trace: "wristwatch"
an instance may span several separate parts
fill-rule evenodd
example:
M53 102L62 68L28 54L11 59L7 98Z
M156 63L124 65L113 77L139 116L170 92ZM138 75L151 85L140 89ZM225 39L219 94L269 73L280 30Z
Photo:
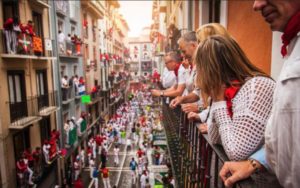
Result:
M258 163L256 160L252 159L248 159L248 160L253 168L255 173L261 171L262 170L262 166L259 164Z
M160 91L160 97L164 97L164 91Z

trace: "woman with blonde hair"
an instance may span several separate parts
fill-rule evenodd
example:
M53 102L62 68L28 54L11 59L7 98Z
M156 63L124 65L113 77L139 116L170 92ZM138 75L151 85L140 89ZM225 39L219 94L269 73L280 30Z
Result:
M230 37L230 35L226 29L221 24L217 23L209 23L204 25L203 25L199 28L198 28L196 32L196 36L198 40L198 44L199 43L204 40L210 36L215 35L220 35L226 37Z
M265 127L266 123L271 111L272 103L272 98L275 86L275 82L262 71L251 63L237 43L232 38L215 35L207 38L199 44L195 58L197 70L197 83L204 94L212 97L212 103L211 110L208 122L208 132L209 138L214 144L218 143L222 143L225 151L230 160L242 160L247 158L255 151L262 146Z
M198 120L199 121L203 123L198 126L198 127L201 133L207 133L207 127L206 123L208 115L209 109L209 107L208 109L210 99L208 95L202 92L201 91L195 82L196 78L192 81L194 85L195 84L196 88L192 93L190 98L195 98L200 99L198 103L200 108L198 109L206 109L202 111L198 111L201 113L193 112L189 112L188 117L190 119ZM230 35L228 32L221 24L217 23L210 23L204 25L197 29L196 34L197 39L199 43L204 40L210 36L217 35L221 35L225 37L230 37ZM188 106L191 104L186 104L188 105L183 105L183 110L187 109L188 108L184 106ZM188 96L182 99L183 103L186 100L184 99L189 97Z

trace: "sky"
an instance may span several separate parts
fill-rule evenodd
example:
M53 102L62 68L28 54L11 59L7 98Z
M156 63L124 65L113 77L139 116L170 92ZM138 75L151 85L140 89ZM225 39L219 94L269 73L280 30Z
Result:
M152 22L152 1L148 0L139 1L135 1L131 0L131 1L120 0L119 3L120 3L120 7L119 11L123 16L126 20L129 26L130 30L128 36L131 37L135 37L139 36L141 32L143 27L150 26Z

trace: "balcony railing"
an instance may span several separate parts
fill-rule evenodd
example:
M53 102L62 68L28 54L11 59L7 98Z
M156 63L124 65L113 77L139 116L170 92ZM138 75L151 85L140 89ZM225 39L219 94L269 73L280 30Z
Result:
M10 110L10 118L11 122L9 126L9 128L14 129L22 129L40 120L42 115L43 116L47 116L57 110L57 100L56 102L57 92L55 91L43 95L30 97L25 100L21 100L17 102L13 102L11 101L7 102L8 106Z
M66 57L77 58L82 55L82 53L81 44L75 44L74 42L70 41L66 41L61 43L59 41L59 55L62 57Z
M187 119L185 114L179 110L173 110L169 108L167 104L163 103L163 111L164 119L163 121L167 136L173 169L174 176L178 187L196 187L207 188L211 187L216 188L221 187L225 187L218 175L221 167L224 162L229 160L221 146L212 144L209 140L206 134L201 134L198 130L197 126L192 122ZM254 181L250 179L249 179L236 183L235 187L246 188L255 187Z
M22 57L27 58L36 58L49 57L50 55L48 52L47 54L45 50L44 41L46 39L36 36L33 37L29 35L24 33L20 33L12 30L0 30L1 36L2 34L3 48L2 57L9 57L14 58L12 57L20 58ZM52 40L51 43L53 42Z
M71 102L75 97L76 96L79 94L77 93L76 95L75 90L75 87L74 86L72 87L61 88L62 90L62 102L63 104L67 104Z
M57 91L56 91L45 94L37 96L38 100L38 107L39 115L42 116L47 116L51 114L53 112L57 110Z

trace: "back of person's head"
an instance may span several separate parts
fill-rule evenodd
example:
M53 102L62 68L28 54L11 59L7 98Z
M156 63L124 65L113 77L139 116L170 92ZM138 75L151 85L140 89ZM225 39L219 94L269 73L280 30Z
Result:
M178 42L181 41L188 42L186 43L193 42L197 42L196 32L194 31L190 31L182 35L180 39L179 38Z
M224 83L227 87L231 85L233 80L237 80L241 85L245 83L246 79L251 77L258 76L267 76L264 72L252 64L235 40L230 37L226 37L218 35L213 35L204 40L199 44L196 55L195 61L197 68L197 85L202 89L204 93L210 96L215 97L220 91Z
M215 35L220 35L226 37L230 37L230 34L228 32L225 27L218 23L210 23L208 24L202 25L201 27L197 29L196 34L197 39L199 43L204 40L210 36Z
M182 60L182 58L180 54L176 51L170 51L164 56L168 57L167 56L169 57L174 61L178 63L180 63Z

